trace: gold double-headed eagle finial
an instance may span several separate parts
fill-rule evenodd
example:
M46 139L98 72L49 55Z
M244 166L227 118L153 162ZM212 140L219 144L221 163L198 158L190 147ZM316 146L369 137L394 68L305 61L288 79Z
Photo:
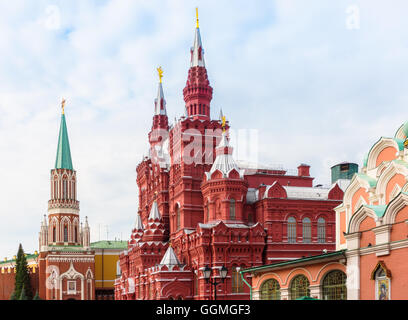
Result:
M162 83L163 73L162 67L161 66L158 68L157 69L159 77L160 83Z
M199 26L199 22L198 11L198 7L196 7L196 27L198 30Z
M226 117L224 116L222 116L222 129L224 133L226 130Z
M64 110L66 101L63 97L61 104L62 110L62 114L64 114Z

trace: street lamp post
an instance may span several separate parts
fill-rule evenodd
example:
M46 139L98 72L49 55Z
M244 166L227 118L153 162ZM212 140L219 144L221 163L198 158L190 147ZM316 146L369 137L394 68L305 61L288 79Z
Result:
M209 283L213 285L214 287L214 300L218 299L217 298L217 291L216 286L224 282L228 272L228 269L224 266L223 266L219 269L219 273L221 278L221 280L217 282L217 279L211 280L211 274L213 269L211 268L207 265L203 270L204 279L206 280L206 283Z

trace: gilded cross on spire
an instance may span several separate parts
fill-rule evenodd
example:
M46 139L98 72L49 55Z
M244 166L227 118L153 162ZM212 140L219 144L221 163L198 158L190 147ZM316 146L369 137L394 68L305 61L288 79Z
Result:
M62 114L64 114L64 110L66 101L63 97L61 104L62 110Z
M158 68L157 69L159 77L160 83L162 83L163 73L162 67L161 66Z
M199 24L198 11L198 7L196 7L196 28L198 29L199 28Z

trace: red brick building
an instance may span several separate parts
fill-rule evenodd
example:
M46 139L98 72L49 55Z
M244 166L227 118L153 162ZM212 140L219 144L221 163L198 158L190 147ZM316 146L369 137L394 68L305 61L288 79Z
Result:
M191 62L186 85L183 91L186 114L169 126L160 72L160 80L158 94L155 104L152 129L149 134L150 152L137 167L137 183L139 191L139 209L127 250L120 255L121 276L115 281L115 299L121 300L144 299L214 299L214 289L203 277L203 268L210 267L213 271L213 279L219 279L221 267L226 267L228 271L224 282L217 287L217 299L249 299L249 288L244 286L239 273L240 269L305 257L335 250L335 215L333 208L339 205L343 196L343 190L336 184L328 188L313 187L313 179L309 173L309 165L299 165L297 174L290 174L285 170L262 166L250 167L247 163L234 161L228 135L229 125L223 116L218 119L211 119L210 114L213 90L208 79L200 33L197 20L194 43L191 49ZM164 150L168 143L169 153Z

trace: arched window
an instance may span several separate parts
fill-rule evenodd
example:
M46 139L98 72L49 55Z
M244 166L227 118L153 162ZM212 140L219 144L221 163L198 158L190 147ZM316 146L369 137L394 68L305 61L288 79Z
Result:
M346 278L346 274L339 270L335 270L330 272L324 277L322 287L323 296L323 300L346 300L347 298Z
M311 220L308 218L304 218L302 222L303 228L303 243L311 243Z
M56 240L56 228L57 227L53 226L53 241L55 244Z
M318 234L318 243L325 243L326 241L326 222L324 218L320 217L318 220L317 228Z
M180 228L180 222L181 218L180 213L180 208L177 204L176 213L176 230L179 230Z
M243 282L242 280L239 272L240 268L235 266L232 269L232 293L242 293L243 291Z
M261 286L260 295L260 299L263 300L280 300L280 287L279 282L275 279L269 279L264 282Z
M229 212L230 218L231 220L235 220L236 218L236 203L235 199L231 199L230 202L230 208Z
M310 295L310 290L309 286L310 284L308 279L303 275L298 275L292 280L290 288L290 296L291 300L295 300L301 297L307 296L308 298Z
M289 216L287 225L288 231L288 242L291 243L296 243L296 220L294 217L290 217Z
M64 242L68 242L68 226L66 225L64 225Z

